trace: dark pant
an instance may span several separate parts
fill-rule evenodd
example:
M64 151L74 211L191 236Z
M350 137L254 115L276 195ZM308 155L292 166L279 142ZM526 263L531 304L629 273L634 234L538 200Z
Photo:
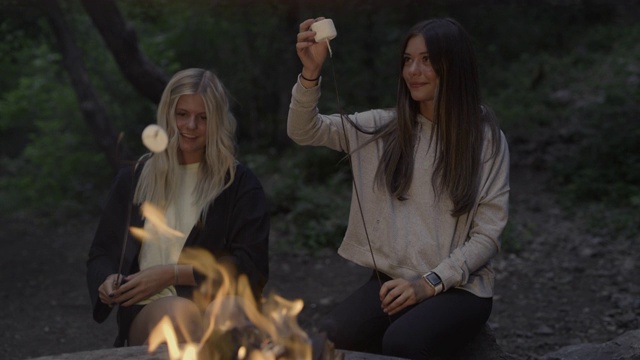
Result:
M449 354L458 350L475 336L488 320L492 307L492 299L478 297L464 290L452 289L412 306L393 316L389 316L382 311L378 293L381 286L375 272L370 279L329 313L325 320L319 324L320 331L326 332L327 336L334 344L336 348L345 350L374 353L413 359L426 359L432 356L440 356ZM390 280L388 276L380 273L382 282Z
M135 318L140 312L144 307L144 305L133 305L126 307L120 307L118 310L117 315L118 333L114 342L114 347L122 347L128 344L129 332L132 323Z

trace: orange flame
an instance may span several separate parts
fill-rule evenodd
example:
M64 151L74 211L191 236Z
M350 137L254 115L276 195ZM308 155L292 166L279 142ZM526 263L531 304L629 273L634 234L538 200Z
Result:
M205 274L206 278L193 293L193 299L204 317L205 331L199 342L188 342L181 347L170 317L164 317L153 330L149 337L149 352L155 351L162 343L166 343L170 360L223 359L273 360L278 359L311 359L312 355L310 339L297 323L297 316L303 308L303 301L299 299L291 301L274 294L270 294L258 304L245 275L236 276L234 269L217 261L211 253L203 249L185 248L181 256L181 263L192 265L197 272ZM142 229L131 227L132 233L142 240L151 240L156 236L178 236L182 234L167 226L163 212L149 203L144 203L141 208L146 219L152 223L152 234Z
M141 206L141 211L144 217L150 224L150 231L146 231L144 228L130 227L129 229L133 236L142 241L149 241L159 236L164 236L174 238L184 237L184 234L174 229L167 225L166 217L164 213L161 209L149 202L144 202Z

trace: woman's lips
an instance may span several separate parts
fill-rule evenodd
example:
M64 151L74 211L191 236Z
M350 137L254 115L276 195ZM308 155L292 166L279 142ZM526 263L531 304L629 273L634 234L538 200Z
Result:
M409 87L414 89L419 88L428 84L429 83L411 83L410 82Z

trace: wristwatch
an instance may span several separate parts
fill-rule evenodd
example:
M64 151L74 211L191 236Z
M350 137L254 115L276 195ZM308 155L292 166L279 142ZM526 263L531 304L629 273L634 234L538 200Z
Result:
M432 272L428 272L427 274L423 275L423 279L433 288L434 288L435 292L434 296L438 294L443 291L444 287L444 286L440 278L436 273Z

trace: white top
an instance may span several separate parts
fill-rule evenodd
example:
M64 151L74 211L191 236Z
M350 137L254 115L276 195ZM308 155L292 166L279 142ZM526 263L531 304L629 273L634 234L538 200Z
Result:
M155 226L150 220L145 220L144 229L149 238L142 242L139 258L140 271L158 265L177 264L181 252L187 237L197 220L200 213L195 204L193 192L196 183L199 164L195 164L181 165L179 169L179 181L176 188L175 201L168 205L165 215L167 226L178 231L182 235L178 235L173 232L162 231L161 227ZM175 287L171 286L164 289L159 293L137 304L147 304L161 297L176 295Z

